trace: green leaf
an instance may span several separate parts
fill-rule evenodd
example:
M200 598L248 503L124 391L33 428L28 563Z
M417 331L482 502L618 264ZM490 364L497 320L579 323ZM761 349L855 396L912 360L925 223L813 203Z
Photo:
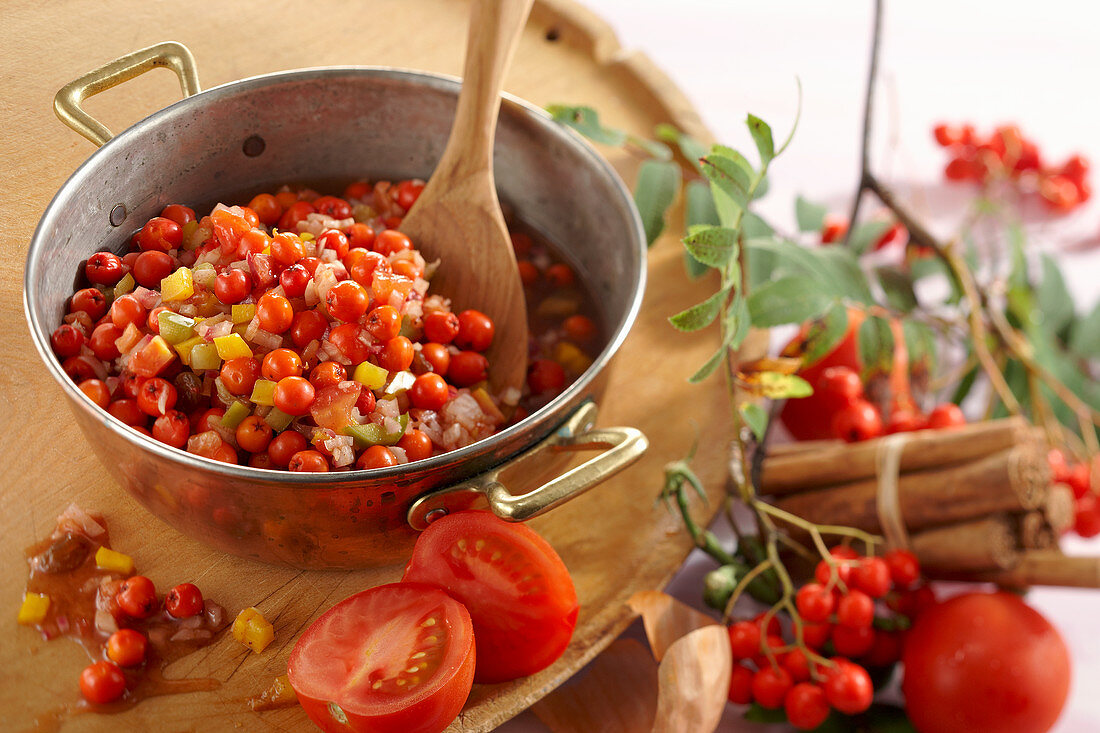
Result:
M658 160L663 161L671 161L673 157L672 152L667 145L660 142L632 135L627 135L627 142L639 148L649 155Z
M711 195L721 224L732 228L738 226L741 217L746 207L727 194L717 183L710 182Z
M952 395L950 401L955 404L961 404L963 400L967 397L975 384L979 373L979 367L976 366L972 368L963 376Z
M648 244L651 246L664 229L665 223L665 214L675 197L680 185L680 167L674 163L654 160L647 160L640 166L634 198L643 222Z
M740 155L731 150L729 152L737 156L737 158L716 151L721 146L715 146L710 155L702 159L704 175L742 209L746 208L749 200L749 189L751 185L751 173L747 173L744 167L736 158L743 159Z
M845 336L848 330L849 321L847 308L841 303L835 303L825 314L822 318L812 324L807 335L807 343L803 356L803 368L813 365L833 351L836 346Z
M766 241L764 240L751 240L743 242L749 292L753 292L762 285L781 275L785 271L780 266L781 258L774 250L750 246L753 241Z
M592 141L611 146L621 146L627 139L627 134L621 130L604 127L600 122L598 113L595 109L585 106L574 106L553 104L545 107L554 120L575 130Z
M703 173L701 159L708 153L705 145L694 138L682 132L672 125L665 123L661 123L656 128L655 133L657 137L665 142L677 145L684 158L690 162L701 174Z
M1075 310L1073 298L1068 289L1061 271L1054 259L1045 253L1041 256L1042 280L1036 294L1038 308L1043 330L1050 334L1058 333L1073 319Z
M827 215L827 207L812 203L801 196L797 196L795 205L796 219L800 232L820 232L824 225L825 216Z
M707 178L716 186L736 205L741 209L747 208L748 198L748 184L737 179L735 171L740 170L728 163L727 159L711 157L703 158L704 172Z
M707 361L706 363L689 378L689 383L697 383L701 382L711 375L724 360L727 352L727 347L724 343Z
M770 180L766 175L759 180L753 192L752 197L754 201L760 199L766 195L770 189Z
M1030 325L1035 322L1034 315L1035 299L1029 276L1029 267L1025 252L1025 236L1021 226L1014 222L1008 227L1011 265L1008 280L1007 294L1008 310L1016 319L1018 323Z
M750 329L751 324L748 309L743 295L739 292L734 295L724 318L723 329L725 334L721 345L702 367L689 378L689 382L698 383L710 376L723 362L729 349L739 348Z
M737 254L737 232L731 228L713 227L694 227L688 236L684 238L683 243L690 255L696 260L711 267L718 268L724 267Z
M1090 313L1073 324L1069 339L1070 348L1080 356L1091 359L1100 358L1100 303L1099 301Z
M688 332L699 330L712 323L722 310L723 304L730 288L727 286L712 295L704 301L681 312L669 318L670 323L678 330Z
M760 155L762 164L765 165L771 161L775 156L774 140L770 126L759 118L749 113L746 122Z
M723 326L726 334L725 339L727 348L738 349L748 334L752 324L747 302L742 292L737 292L734 297L726 313Z
M689 231L695 226L718 226L720 222L711 191L709 183L698 180L693 180L686 183L684 187L685 205L685 223ZM685 266L688 276L692 279L696 279L708 271L709 267L695 260L686 249L684 253Z
M894 336L889 322L884 318L877 316L869 316L862 323L858 332L858 341L860 357L863 364L865 373L871 373L882 370L887 371L891 370L894 358Z
M806 320L820 316L832 305L833 299L826 293L818 282L807 277L789 276L762 285L750 295L748 305L753 325L757 327L768 327L791 323L800 323Z
M862 255L872 247L892 225L885 221L870 221L858 224L850 231L847 241L848 247L858 255Z
M758 442L763 441L768 421L768 414L761 406L752 402L743 404L740 408L740 414Z
M938 277L943 279L950 289L950 294L945 302L949 304L958 303L963 296L954 278L950 276L948 268L938 256L930 256L912 261L910 268L910 276L914 282L931 277Z
M820 251L801 246L793 242L772 237L746 240L744 245L748 254L765 251L772 253L776 256L777 267L781 268L785 272L802 275L820 280L823 266L820 260Z
M820 276L830 284L830 291L843 297L869 305L873 304L874 300L867 277L852 250L847 247L824 247L814 251L820 262L821 271Z
M923 322L908 318L902 320L902 330L908 354L909 363L913 365L924 363L929 367L930 371L937 363L937 342L935 333L929 325Z
M876 272L888 304L894 309L903 313L907 313L915 309L918 305L913 282L907 273L896 267L887 266L878 268Z
M782 708L776 709L771 709L765 708L754 702L744 714L744 719L751 722L764 723L782 723L787 721L786 714Z
M875 702L863 716L867 723L867 733L918 733L909 719L904 708L895 705Z
M742 223L742 233L745 238L757 238L770 237L774 235L774 230L768 223L759 216L750 211L745 213Z

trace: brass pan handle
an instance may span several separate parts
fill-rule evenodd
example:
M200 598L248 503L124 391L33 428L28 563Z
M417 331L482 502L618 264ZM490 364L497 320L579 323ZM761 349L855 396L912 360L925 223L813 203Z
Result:
M184 45L173 41L168 41L131 53L107 63L69 83L56 94L54 100L54 112L63 123L89 140L99 148L114 137L110 130L87 113L80 105L85 99L136 77L154 68L161 67L169 68L177 74L184 97L192 96L200 91L196 65L193 55Z
M422 496L409 508L408 521L413 528L423 530L434 520L449 513L485 506L496 515L508 521L525 521L541 514L588 490L636 461L648 448L648 440L638 429L627 427L593 428L597 410L593 402L586 402L549 437L519 456L472 479ZM580 465L526 493L514 495L497 479L509 466L545 452L579 451L581 450L601 450L599 454Z

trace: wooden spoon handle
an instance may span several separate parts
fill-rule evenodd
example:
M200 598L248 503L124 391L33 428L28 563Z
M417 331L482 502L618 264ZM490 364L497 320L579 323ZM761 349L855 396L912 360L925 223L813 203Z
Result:
M458 101L455 122L446 148L435 175L446 168L451 176L460 177L491 169L492 152L499 109L499 98L504 76L516 48L534 0L474 0L471 10L463 81Z

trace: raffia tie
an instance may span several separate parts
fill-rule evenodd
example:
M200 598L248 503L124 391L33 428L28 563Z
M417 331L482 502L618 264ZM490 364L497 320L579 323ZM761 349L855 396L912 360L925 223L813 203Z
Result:
M901 513L898 483L902 450L910 438L909 433L897 433L885 437L880 441L876 454L876 469L878 485L876 499L876 508L879 521L888 549L906 549L910 547L909 537Z

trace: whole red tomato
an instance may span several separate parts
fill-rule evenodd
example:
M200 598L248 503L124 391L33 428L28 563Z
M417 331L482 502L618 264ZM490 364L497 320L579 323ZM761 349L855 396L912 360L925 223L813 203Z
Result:
M959 595L924 611L908 634L903 654L904 676L902 687L911 721L921 733L1043 733L1056 722L1067 697L1070 678L1069 654L1061 636L1044 617L1013 594L997 592Z

